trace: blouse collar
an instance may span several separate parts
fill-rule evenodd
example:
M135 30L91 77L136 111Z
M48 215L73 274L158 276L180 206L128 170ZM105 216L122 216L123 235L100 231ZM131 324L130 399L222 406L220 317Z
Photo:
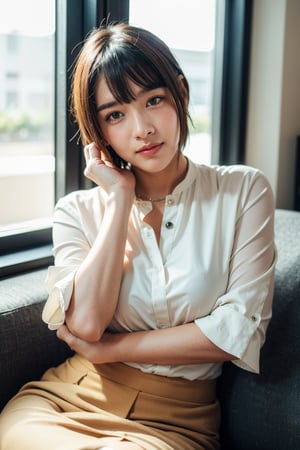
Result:
M166 196L166 201L170 200L170 198L178 198L180 194L186 190L187 190L194 180L196 178L197 168L194 162L193 162L188 158L186 158L188 163L188 169L186 174L184 178L174 189L172 193ZM145 200L135 197L135 203L138 206L142 205L147 208L146 209L150 211L152 209L151 202L147 200Z

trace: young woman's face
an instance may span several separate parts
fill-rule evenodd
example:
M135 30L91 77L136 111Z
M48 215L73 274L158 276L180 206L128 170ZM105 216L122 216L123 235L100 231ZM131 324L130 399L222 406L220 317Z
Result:
M129 103L118 103L111 93L104 79L100 79L95 93L98 112L98 118L106 143L112 147L120 157L131 164L135 168L154 173L164 170L174 158L178 151L179 131L179 121L173 100L167 88L162 87L146 90L132 82L130 87L135 96L134 100Z

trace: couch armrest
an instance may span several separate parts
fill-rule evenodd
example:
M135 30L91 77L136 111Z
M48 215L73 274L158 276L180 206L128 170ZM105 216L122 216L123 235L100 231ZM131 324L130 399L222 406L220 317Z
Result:
M42 374L47 368L58 364L71 355L70 349L62 342L58 340L55 333L48 330L47 326L41 321L41 312L47 296L44 285L46 270L42 269L5 279L0 282L0 411L5 404L19 389L27 381L39 379Z
M225 364L223 374L219 381L218 387L222 410L222 450L293 450L300 447L300 322L300 212L281 210L276 210L275 219L275 240L278 252L278 260L275 276L275 287L273 307L273 316L268 329L266 341L261 353L261 371L259 375L244 371L229 363Z

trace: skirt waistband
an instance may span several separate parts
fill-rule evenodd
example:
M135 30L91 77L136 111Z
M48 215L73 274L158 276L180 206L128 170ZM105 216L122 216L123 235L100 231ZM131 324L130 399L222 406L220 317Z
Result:
M162 397L170 398L193 403L206 403L215 401L216 397L216 380L189 380L177 377L170 377L146 373L122 363L93 364L81 356L76 354L71 358L70 362L72 366L77 367L81 366L87 369L119 384L124 385L143 392L156 395Z

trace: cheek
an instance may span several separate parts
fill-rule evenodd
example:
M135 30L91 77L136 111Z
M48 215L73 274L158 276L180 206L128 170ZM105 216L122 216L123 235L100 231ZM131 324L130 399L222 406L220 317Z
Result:
M179 125L179 121L177 112L175 108L176 107L170 106L167 113L165 115L165 121L169 123L171 127L175 127Z
M114 126L110 127L105 128L104 126L103 132L106 142L115 148L116 147L120 146L120 142L123 142L125 138L126 128L124 131L124 127Z
M109 132L105 134L105 137L108 144L117 152L120 157L127 161L128 160L129 138L128 131L128 127L112 127Z
M163 128L169 132L169 133L174 135L174 138L178 141L180 133L180 124L179 119L176 112L172 109L165 117L164 123L163 124Z

